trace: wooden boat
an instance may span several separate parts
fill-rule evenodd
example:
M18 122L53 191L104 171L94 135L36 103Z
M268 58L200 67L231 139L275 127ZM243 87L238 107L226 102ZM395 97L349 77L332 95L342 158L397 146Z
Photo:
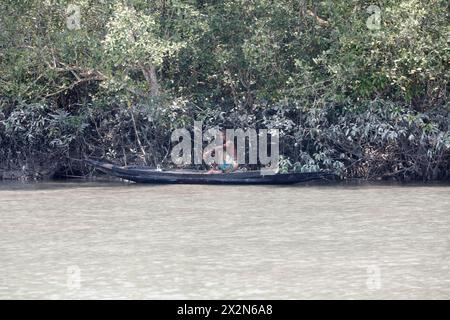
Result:
M113 164L87 159L86 162L105 173L123 179L140 183L167 184L262 184L292 184L310 181L312 180L331 179L335 177L334 173L326 172L290 173L285 173L264 175L262 171L238 171L230 173L207 174L206 171L179 169L181 170L160 170L147 167L133 166L118 166Z

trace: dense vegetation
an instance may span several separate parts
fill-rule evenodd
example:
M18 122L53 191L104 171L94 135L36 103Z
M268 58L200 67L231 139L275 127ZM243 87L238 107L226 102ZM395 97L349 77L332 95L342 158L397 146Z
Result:
M448 0L388 0L371 3L360 0L311 1L307 0L114 0L107 1L81 0L1 0L0 5L0 177L34 177L84 174L89 171L78 159L88 156L102 157L126 164L170 165L170 134L174 128L193 126L193 120L203 120L206 125L220 125L224 127L272 127L281 129L282 170L300 170L333 169L345 177L416 179L450 179L449 66L450 68Z

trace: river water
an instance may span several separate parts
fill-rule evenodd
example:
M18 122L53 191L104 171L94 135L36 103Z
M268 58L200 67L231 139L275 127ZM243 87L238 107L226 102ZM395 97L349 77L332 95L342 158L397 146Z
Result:
M239 186L141 185L110 182L48 182L35 184L0 184L0 298L76 299L80 298L193 299L349 299L450 298L450 185L375 185Z

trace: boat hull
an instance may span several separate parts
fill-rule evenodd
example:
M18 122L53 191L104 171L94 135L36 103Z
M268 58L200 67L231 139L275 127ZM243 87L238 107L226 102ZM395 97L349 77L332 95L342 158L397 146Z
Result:
M207 174L206 171L182 170L158 170L145 167L135 167L137 166L126 167L118 166L93 160L85 160L91 165L107 174L127 180L139 183L164 184L234 184L238 185L247 184L293 184L315 180L328 180L334 178L334 174L327 172L294 173L274 174L264 174L260 171L248 171L227 173Z

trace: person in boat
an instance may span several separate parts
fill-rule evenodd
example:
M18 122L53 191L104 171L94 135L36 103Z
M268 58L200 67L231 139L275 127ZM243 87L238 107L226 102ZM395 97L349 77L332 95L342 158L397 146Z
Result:
M212 150L208 151L203 154L203 158L205 161L210 152L211 153L221 149L223 150L223 162L218 164L213 162L211 169L206 173L210 174L225 173L229 173L234 171L238 169L237 154L235 144L231 141L226 139L226 135L221 130L219 134L219 139L222 139L223 143Z

